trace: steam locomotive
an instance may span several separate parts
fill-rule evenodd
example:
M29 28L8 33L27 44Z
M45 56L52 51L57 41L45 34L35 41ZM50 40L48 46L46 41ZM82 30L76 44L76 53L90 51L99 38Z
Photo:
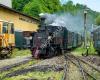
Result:
M72 32L65 27L56 25L48 24L50 25L45 25L44 23L45 19L43 18L41 18L41 22L39 26L40 27L35 34L34 32L32 36L33 36L32 42L33 40L32 44L33 43L31 46L32 56L36 58L48 58L62 54L62 52L66 50L66 51L68 50L72 50L70 49L75 48L81 45L82 43L82 38L80 34L73 32Z

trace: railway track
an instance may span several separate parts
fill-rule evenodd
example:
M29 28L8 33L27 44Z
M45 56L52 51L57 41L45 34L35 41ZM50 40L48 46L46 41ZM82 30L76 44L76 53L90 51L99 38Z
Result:
M21 63L8 66L7 68L1 69L1 72L3 74L2 72L7 72L3 77L4 78L8 78L6 77L10 78L16 76L16 77L20 75L25 75L29 73L30 71L30 73L39 71L42 72L49 71L53 71L58 72L58 71L63 73L62 71L64 70L64 72L63 76L62 80L100 80L100 69L94 66L83 60L78 57L75 56L71 54L65 54L67 55L56 57L54 58L41 61L40 62L40 63L33 64L33 63L30 64L25 65L25 64L29 62L32 59L30 58L24 62ZM20 68L17 67L18 66L22 65L20 64L24 64L25 66L24 66ZM11 70L12 71L8 72L7 71ZM12 69L13 67L14 69ZM14 68L18 68L16 69Z
M74 76L74 80L100 80L100 69L97 68L98 68L92 65L89 63L71 54L67 54L63 56L65 57L65 61L66 61L65 68L64 68L64 76L63 76L63 80L73 80L71 77ZM74 70L72 71L72 74L70 69L72 69L72 68L76 69L76 71ZM76 76L75 76L75 73L74 72L78 72L76 73ZM71 74L72 76L68 75ZM76 77L78 75L78 78ZM75 77L78 79L75 79ZM74 75L72 75L74 73ZM78 67L76 68L76 67ZM71 66L70 66L71 65ZM72 67L73 66L73 67Z
M22 65L26 64L33 59L31 58L33 57L22 57L24 58L19 59L21 58L16 59L12 59L7 61L8 60L4 60L3 62L3 59L0 63L1 63L0 69L0 72L6 71L12 68ZM3 66L3 64L4 64L4 65ZM6 65L5 66L5 64L6 64Z
M41 73L46 75L48 71L49 73L54 72L58 74L59 73L60 75L62 70L63 72L63 67L62 62L63 64L64 59L62 55L60 58L60 55L59 57L55 57L50 59L42 60L40 62L40 59L37 63L37 59L35 63L34 60L29 58L28 60L24 60L20 63L15 64L7 66L4 66L4 67L0 69L0 80L6 80L4 79L9 78L9 80L12 78L21 76L24 76L22 75L26 76L27 75L28 76L34 80L34 77L29 76L28 74L31 74L35 76L38 75L35 73ZM20 77L20 79L17 79L19 80L23 80L25 79L21 79L22 78ZM38 77L37 76L36 80L41 80L39 79L38 78ZM50 78L48 76L46 78ZM50 76L51 78L53 77L51 76ZM61 60L62 58L63 60ZM44 79L46 80L48 79Z

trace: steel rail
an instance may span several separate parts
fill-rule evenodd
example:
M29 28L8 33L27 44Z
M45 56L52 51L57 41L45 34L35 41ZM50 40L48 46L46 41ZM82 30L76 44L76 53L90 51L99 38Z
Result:
M82 67L82 70L89 76L95 80L97 80L95 77L91 75ZM71 56L68 55L65 57L68 57L69 60L78 67L79 65L76 63L74 63L76 62L72 60ZM72 56L73 56L75 60L81 61L82 60L78 59L73 55ZM82 66L81 63L80 65Z
M73 55L73 57L74 57L80 61L86 64L91 67L95 70L99 72L100 74L100 69L99 69L95 66L94 66L87 62L82 59L79 58Z
M70 61L76 66L78 67L83 77L83 80L87 80L86 77L84 70L81 65L79 61L77 61L78 63L77 65L74 61L73 62L71 58L65 55L69 60Z
M68 66L67 57L66 58L65 54L63 54L64 56L64 58L66 62L64 66L64 74L62 79L60 80L66 80L67 76L68 68L67 70Z
M9 65L4 66L0 68L0 72L6 71L11 69L12 68L25 64L26 64L30 61L32 61L32 60L31 56L30 59L24 60L20 62Z

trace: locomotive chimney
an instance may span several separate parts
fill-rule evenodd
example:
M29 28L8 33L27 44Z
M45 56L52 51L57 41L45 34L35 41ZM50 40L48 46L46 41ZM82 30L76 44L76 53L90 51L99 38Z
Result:
M41 20L40 23L42 26L45 25L45 19L46 18L42 17L39 19Z
M45 21L46 19L43 13L41 13L40 15L39 13L40 19L40 25L43 26L45 25Z

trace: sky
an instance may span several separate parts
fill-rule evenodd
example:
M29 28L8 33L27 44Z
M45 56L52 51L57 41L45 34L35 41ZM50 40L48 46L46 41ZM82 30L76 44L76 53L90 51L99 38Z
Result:
M96 11L100 12L100 0L70 0L73 1L74 4L78 3L87 5L88 7L95 11ZM62 3L64 3L69 0L61 0Z

